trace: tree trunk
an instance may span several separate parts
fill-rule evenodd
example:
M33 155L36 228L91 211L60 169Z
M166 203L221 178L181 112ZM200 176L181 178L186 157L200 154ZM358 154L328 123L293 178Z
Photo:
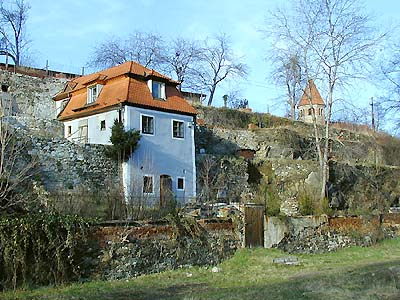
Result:
M211 106L213 99L215 91L215 85L214 85L211 90L207 105L210 106Z

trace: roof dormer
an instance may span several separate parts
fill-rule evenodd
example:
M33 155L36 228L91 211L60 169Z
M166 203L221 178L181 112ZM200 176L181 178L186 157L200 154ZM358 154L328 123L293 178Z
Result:
M151 79L147 81L148 85L149 88L152 95L153 99L160 100L166 100L165 85L165 83L163 82L152 79Z
M94 103L97 99L100 93L103 86L104 85L96 83L92 85L89 85L87 88L87 104L89 104Z

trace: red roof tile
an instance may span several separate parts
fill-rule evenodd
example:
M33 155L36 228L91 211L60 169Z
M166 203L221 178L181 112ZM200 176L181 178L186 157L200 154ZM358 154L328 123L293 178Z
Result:
M300 106L309 105L311 100L311 104L324 105L325 105L325 103L320 94L313 80L309 80L308 84L306 88L298 105L300 108Z
M96 73L74 79L68 86L71 88L66 88L54 97L54 101L70 98L69 102L59 116L60 120L71 119L93 114L113 107L121 103L147 107L151 109L168 111L194 115L198 112L186 101L181 93L176 87L179 82L173 80L153 70L148 69L134 62L128 62L121 65ZM147 85L147 80L152 78L158 79L166 83L166 99L162 100L154 99ZM94 103L87 105L87 86L91 84L100 81L104 84L100 93L97 99Z

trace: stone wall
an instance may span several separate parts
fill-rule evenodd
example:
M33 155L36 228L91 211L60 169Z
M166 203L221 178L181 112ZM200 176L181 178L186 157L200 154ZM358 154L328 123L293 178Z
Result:
M183 218L176 223L176 219L172 218L168 221L158 225L138 223L134 225L122 226L101 226L96 230L95 237L99 247L99 255L92 259L91 267L93 271L92 278L97 276L103 279L124 279L134 277L139 275L159 272L184 266L212 266L233 255L240 246L241 242L235 229L235 225L231 220L211 221L203 220L197 222L193 219Z
M400 235L400 214L385 214L385 215L329 217L325 215L321 216L312 216L281 218L275 217L267 217L264 230L264 244L266 248L276 247L291 253L318 253L334 251L341 248L357 245L364 246L369 246L384 238L390 238Z
M51 120L56 118L56 111L55 104L52 97L62 89L66 83L66 79L52 78L46 78L34 77L2 70L0 70L0 84L7 86L8 91L7 93L1 92L0 93L5 94L9 97L12 103L12 114L17 116L30 117L32 121L35 119L44 119Z
M114 185L119 183L119 173L117 163L105 156L105 146L101 145L86 145L73 143L63 138L57 138L49 139L47 138L33 137L33 147L30 152L31 155L38 157L38 168L41 175L41 182L49 193L56 193L65 190L72 190L81 189L96 190L108 188L108 185Z
M28 171L29 176L21 192L38 199L42 204L56 208L66 213L76 214L93 217L110 217L111 206L115 206L115 201L121 202L121 195L119 171L118 164L105 155L106 145L86 145L73 143L63 138L57 137L59 130L57 121L38 119L38 127L36 132L32 127L32 123L25 124L20 117L8 117L3 124L13 134L20 148L14 173L31 162L33 166ZM47 135L43 136L40 132L45 129L41 126L47 126Z

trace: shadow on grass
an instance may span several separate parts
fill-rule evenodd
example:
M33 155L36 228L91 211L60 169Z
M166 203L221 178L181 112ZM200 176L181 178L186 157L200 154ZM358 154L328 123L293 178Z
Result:
M293 276L278 282L257 282L257 278L252 282L247 279L240 282L241 275L237 274L233 282L239 282L237 286L230 282L230 278L223 277L223 271L216 277L207 276L200 282L195 282L195 278L181 278L182 283L175 281L168 284L169 278L151 278L144 283L135 280L127 282L97 282L58 290L51 295L44 293L27 294L17 298L4 298L8 299L41 299L56 300L75 299L100 300L104 299L119 300L144 300L163 299L167 300L238 299L247 299L256 300L260 299L289 300L347 299L368 300L376 299L389 300L400 299L400 259L383 263L379 263L353 267L350 266L343 268L313 272L300 272L290 267L286 267L288 272L294 272Z

